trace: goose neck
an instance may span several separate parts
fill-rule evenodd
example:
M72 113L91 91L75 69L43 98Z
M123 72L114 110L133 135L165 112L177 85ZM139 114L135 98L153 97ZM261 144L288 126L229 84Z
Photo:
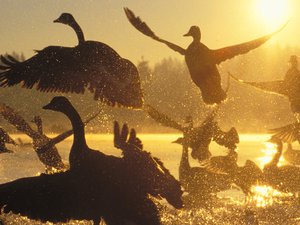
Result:
M77 22L75 20L74 22L69 25L74 29L74 30L77 36L79 44L81 44L85 42L85 40L83 32L81 28Z
M65 111L66 116L68 117L71 122L74 133L74 137L73 144L75 144L83 147L87 146L86 144L84 127L84 123L83 123L79 114L72 105Z

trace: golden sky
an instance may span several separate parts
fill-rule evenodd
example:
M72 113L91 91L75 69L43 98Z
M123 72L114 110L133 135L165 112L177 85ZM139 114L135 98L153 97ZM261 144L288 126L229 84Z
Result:
M73 46L77 44L76 37L73 31L65 25L52 23L63 12L71 12L84 31L87 40L97 40L110 45L123 57L130 59L135 63L143 56L148 60L155 62L169 56L181 58L182 57L162 44L154 41L135 30L127 20L122 7L129 7L146 22L155 32L160 37L184 47L191 43L191 38L183 37L191 25L198 25L202 32L202 42L213 49L250 40L269 33L277 29L288 19L290 19L289 25L267 44L271 46L278 43L282 45L298 46L300 42L300 0L294 0L174 0L79 0L0 0L0 27L1 31L0 40L0 53L11 52L24 52L27 57L32 56L34 49L41 49L49 45Z

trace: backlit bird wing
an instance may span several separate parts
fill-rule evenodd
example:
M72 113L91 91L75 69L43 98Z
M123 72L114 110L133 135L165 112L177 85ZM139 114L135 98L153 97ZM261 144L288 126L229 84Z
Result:
M292 143L300 140L300 123L296 122L282 127L277 128L269 129L269 132L273 134L272 137L278 138L282 141L288 143Z
M286 86L285 82L282 80L271 81L257 82L247 82L243 80L239 79L232 75L231 76L232 78L237 81L241 83L247 84L262 90L265 91L275 94L277 94L287 96L288 92L287 93L288 89Z
M155 120L157 122L163 125L164 126L169 127L175 129L176 129L183 132L184 130L184 128L179 124L175 121L170 118L166 115L156 110L156 109L149 105L147 105L146 104L145 109L151 118Z
M229 131L225 132L223 131L217 126L216 125L215 131L213 135L213 140L220 145L226 147L226 148L235 149L237 144L239 143L239 136L237 131L233 126Z
M29 177L20 179L0 185L0 206L6 214L7 213L12 212L33 219L40 220L44 222L49 221L56 223L61 222L66 222L71 219L92 219L92 213L88 213L88 209L83 209L82 207L78 207L78 204L86 205L93 204L93 199L89 193L91 189L89 189L78 175L68 172L65 172L48 175L42 175L34 177Z
M239 44L222 48L221 49L211 50L211 55L214 60L215 63L218 64L228 59L230 59L238 55L247 53L248 52L258 47L263 44L267 41L274 35L282 30L287 24L286 22L286 24L276 31L272 33L256 39L254 40Z
M36 130L35 132L26 121L11 108L8 106L2 103L1 105L0 103L0 113L3 117L5 119L14 126L21 132L24 133L33 138L36 134Z
M154 39L155 40L165 44L173 50L180 53L181 55L185 55L185 49L177 45L160 38L154 33L146 23L142 21L140 17L135 16L135 15L130 9L126 8L124 8L125 13L130 23L139 31L145 35Z
M12 86L21 83L23 87L32 89L36 84L37 90L44 92L82 93L87 89L94 94L94 98L113 105L117 104L128 107L138 108L142 106L143 102L138 71L134 65L128 60L122 58L111 48L103 43L90 41L72 48L56 46L50 46L38 52L34 56L23 62L17 62L9 58L1 57L2 65L1 69L6 69L0 73L0 87Z

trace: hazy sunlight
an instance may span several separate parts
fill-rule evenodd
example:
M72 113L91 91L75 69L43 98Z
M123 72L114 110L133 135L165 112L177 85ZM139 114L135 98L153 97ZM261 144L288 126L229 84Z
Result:
M257 0L255 4L256 4L257 13L261 22L274 29L281 25L291 17L291 9L290 2L287 0Z

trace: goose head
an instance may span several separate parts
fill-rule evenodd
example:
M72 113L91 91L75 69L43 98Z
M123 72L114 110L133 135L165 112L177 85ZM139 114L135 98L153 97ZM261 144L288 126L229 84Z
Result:
M63 13L60 15L61 16L52 22L56 23L60 23L65 24L71 26L75 23L76 23L74 17L73 18L72 14L68 13Z
M62 96L57 96L52 99L50 103L44 106L43 105L43 109L56 111L61 112L65 112L68 108L72 106L68 99L66 97Z
M200 40L201 38L201 32L199 27L197 26L191 26L188 32L189 33L187 33L182 36L189 36L193 37L194 40Z

